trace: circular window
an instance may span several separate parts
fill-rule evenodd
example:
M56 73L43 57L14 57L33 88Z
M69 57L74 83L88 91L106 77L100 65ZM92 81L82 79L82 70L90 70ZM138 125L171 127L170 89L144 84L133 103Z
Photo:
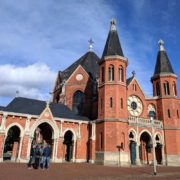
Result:
M137 103L133 101L131 104L131 108L134 110L138 109L137 108Z
M133 116L138 116L142 113L143 107L141 100L136 96L132 95L134 96L129 96L127 102L128 109L129 113Z

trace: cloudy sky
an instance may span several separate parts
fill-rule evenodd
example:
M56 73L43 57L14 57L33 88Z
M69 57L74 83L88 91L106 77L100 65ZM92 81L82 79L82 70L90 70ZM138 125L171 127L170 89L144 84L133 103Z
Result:
M137 79L142 88L147 96L152 96L152 89L150 79L153 73L158 49L157 41L161 38L164 40L166 49L174 70L179 77L180 75L180 10L180 1L176 0L98 0L9 0L0 0L0 105L6 105L16 96L16 92L19 91L19 96L35 98L43 100L48 100L54 84L58 70L63 70L88 51L88 41L91 37L94 42L94 52L101 57L108 33L111 19L115 17L117 24L117 28L124 54L129 59L129 63L127 71L128 76L131 76L131 72L135 69Z

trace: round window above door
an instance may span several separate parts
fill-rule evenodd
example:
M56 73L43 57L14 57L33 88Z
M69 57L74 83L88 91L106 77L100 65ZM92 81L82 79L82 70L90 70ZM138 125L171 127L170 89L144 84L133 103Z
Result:
M132 95L134 96L129 96L127 102L128 109L129 113L133 116L138 116L142 113L143 107L141 100L136 96Z

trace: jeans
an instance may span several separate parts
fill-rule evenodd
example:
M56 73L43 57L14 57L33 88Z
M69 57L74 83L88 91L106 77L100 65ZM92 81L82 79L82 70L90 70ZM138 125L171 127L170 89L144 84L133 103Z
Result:
M47 168L48 170L49 167L50 157L45 157L44 155L43 160L43 168Z

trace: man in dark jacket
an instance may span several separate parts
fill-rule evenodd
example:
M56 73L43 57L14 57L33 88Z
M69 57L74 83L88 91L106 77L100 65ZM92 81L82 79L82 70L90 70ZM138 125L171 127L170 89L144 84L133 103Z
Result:
M44 168L48 169L49 167L50 158L51 154L51 149L50 145L45 142L44 144L43 153L43 168Z

